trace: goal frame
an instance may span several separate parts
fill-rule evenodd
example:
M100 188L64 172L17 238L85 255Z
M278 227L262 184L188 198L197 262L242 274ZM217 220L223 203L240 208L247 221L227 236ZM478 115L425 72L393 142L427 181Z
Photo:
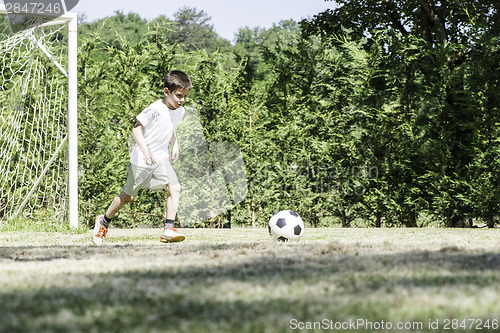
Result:
M68 88L68 209L69 223L71 228L78 228L79 224L78 209L78 116L77 93L77 24L78 18L77 13L72 12L68 12L60 16L56 16L33 14L14 14L17 15L46 18L57 20L59 23L68 25L68 64L67 68ZM9 14L4 4L0 4L0 14Z

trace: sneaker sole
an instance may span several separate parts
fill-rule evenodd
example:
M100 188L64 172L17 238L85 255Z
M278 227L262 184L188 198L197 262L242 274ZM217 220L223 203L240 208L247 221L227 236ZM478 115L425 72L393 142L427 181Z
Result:
M185 236L181 235L177 235L179 236L172 237L171 239L167 239L162 236L160 239L161 242L165 243L176 242L180 242L185 240Z

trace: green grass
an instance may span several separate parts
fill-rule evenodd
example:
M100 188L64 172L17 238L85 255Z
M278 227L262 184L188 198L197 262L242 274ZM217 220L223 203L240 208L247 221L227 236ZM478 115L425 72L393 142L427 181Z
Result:
M48 217L46 218L42 218L32 219L28 221L22 218L5 221L1 221L0 228L0 232L58 232L83 233L88 230L81 226L77 229L70 227L69 223L64 223L56 222Z
M187 241L176 244L160 244L159 230L147 229L125 230L111 229L106 244L100 247L91 246L89 233L43 232L0 232L0 332L293 332L292 328L316 324L331 325L331 331L374 332L362 325L356 330L335 330L334 325L360 320L370 321L374 325L402 322L421 324L422 329L394 330L376 330L382 332L443 332L446 320L459 319L455 327L450 320L448 332L478 331L469 328L489 319L490 329L483 327L482 332L495 332L492 320L500 320L500 229L309 229L299 243L277 243L270 239L265 229L184 229ZM440 330L428 329L430 321L439 320ZM467 330L457 326L465 323Z

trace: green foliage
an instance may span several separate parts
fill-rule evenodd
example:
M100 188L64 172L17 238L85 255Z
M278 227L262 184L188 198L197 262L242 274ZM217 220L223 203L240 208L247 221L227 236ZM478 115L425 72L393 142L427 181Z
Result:
M50 233L59 232L67 234L72 233L76 233L80 234L84 233L88 233L88 229L84 226L81 226L77 229L72 228L69 224L62 221L56 222L53 217L58 212L48 209L40 209L35 211L30 218L30 223L26 223L25 219L18 218L7 221L0 225L0 232L17 232L40 233Z
M378 1L344 1L339 7L302 22L283 21L269 29L240 28L232 47L216 35L206 13L188 8L181 9L172 21L163 16L147 23L136 15L119 13L105 22L94 22L80 29L80 163L83 175L80 181L80 198L86 223L91 224L94 216L103 211L125 183L125 169L128 163L128 140L135 115L161 95L163 76L173 68L186 71L194 82L188 102L198 114L208 146L215 142L228 142L239 146L245 159L248 183L248 196L229 213L216 219L243 225L264 226L271 215L282 208L296 210L310 226L423 226L433 223L457 227L472 217L493 227L500 208L498 125L500 121L498 81L499 73L498 6L491 1L450 3L432 6L420 1L394 1L378 7ZM156 224L162 214L164 198L160 193L143 192L129 209L134 214L119 214L118 225ZM136 219L139 212L149 213L146 218ZM111 25L118 33L109 33Z
M167 34L167 38L170 43L178 43L184 45L184 49L188 51L190 50L203 49L212 52L221 48L229 48L230 44L225 40L217 35L213 27L210 23L211 18L203 11L199 11L195 8L183 7L174 14L175 18L171 29Z
M210 22L211 18L203 11L199 11L195 8L184 7L175 12L173 20L161 15L155 19L150 21L143 19L136 13L131 13L125 14L119 10L113 16L87 23L83 22L79 24L79 35L83 37L91 35L97 35L101 38L99 42L108 48L115 49L128 48L124 43L134 45L144 42L144 36L154 31L156 38L154 42L158 43L158 47L166 47L179 44L186 50L206 50L210 53L222 49L229 49L230 43L226 40L218 36ZM106 56L106 49L100 49L95 51L94 58L98 54L100 60L104 60Z

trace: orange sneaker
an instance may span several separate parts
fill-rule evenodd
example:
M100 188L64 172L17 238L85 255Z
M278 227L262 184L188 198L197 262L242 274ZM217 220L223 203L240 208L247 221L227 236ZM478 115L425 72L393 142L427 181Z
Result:
M107 236L108 228L103 227L101 223L102 219L103 219L104 215L100 215L96 217L95 222L95 226L93 230L92 239L94 244L97 245L101 245L106 237Z
M185 240L185 235L182 234L178 232L176 228L172 227L170 228L165 228L162 233L160 240L160 241L164 243L173 242L180 242Z

